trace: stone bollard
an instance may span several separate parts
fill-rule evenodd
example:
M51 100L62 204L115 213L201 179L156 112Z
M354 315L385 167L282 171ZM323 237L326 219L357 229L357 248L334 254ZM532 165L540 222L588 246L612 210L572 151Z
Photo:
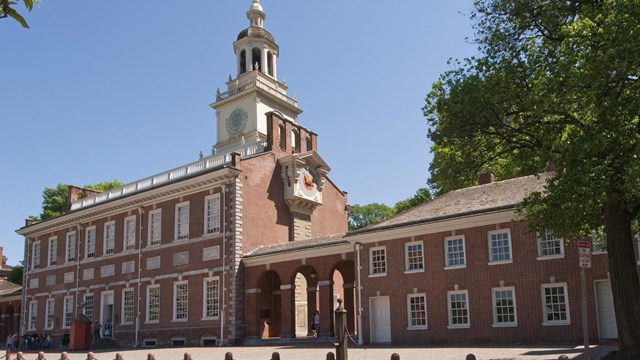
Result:
M280 360L280 356L279 352L273 352L271 358L271 360Z
M41 351L42 352L39 352L37 356L37 360L46 360L45 355L45 353Z
M147 358L147 360L155 360L155 356L154 353L148 353Z
M17 360L25 360L23 352L19 352L15 355L17 356L16 359Z
M115 359L113 360L124 360L122 353L118 352L117 354L116 352Z
M66 352L61 352L60 356L60 360L69 360L68 353Z
M94 354L93 352L89 352L88 354L87 352L87 356L86 360L95 360Z
M393 353L391 356L391 360L400 360L400 357L398 353Z
M558 359L559 360L569 360L569 357L566 355L560 355Z
M465 359L466 360L476 360L476 356L473 354L468 354Z
M233 354L231 352L227 352L225 355L225 356L224 360L233 360Z
M192 360L192 355L190 353L186 352L184 354L183 360Z
M326 355L326 360L335 360L335 354L332 352L328 352Z

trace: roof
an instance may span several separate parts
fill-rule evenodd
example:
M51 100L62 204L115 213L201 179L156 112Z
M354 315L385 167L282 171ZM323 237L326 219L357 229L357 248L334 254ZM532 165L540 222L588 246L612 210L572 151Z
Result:
M16 295L21 293L22 289L22 286L18 285L6 280L7 279L0 279L0 296Z
M236 40L240 40L246 37L259 38L263 38L275 43L275 39L274 39L273 35L263 28L255 26L251 26L246 29L242 30L239 34Z
M451 191L423 204L399 214L386 220L363 229L352 232L349 234L357 234L409 225L486 212L515 208L527 196L533 192L539 192L543 191L548 179L554 176L553 172L522 177Z
M250 258L281 253L322 248L333 245L337 245L348 244L348 241L344 239L346 234L343 233L333 235L309 239L295 241L270 245L257 248L249 252L242 257L246 258Z

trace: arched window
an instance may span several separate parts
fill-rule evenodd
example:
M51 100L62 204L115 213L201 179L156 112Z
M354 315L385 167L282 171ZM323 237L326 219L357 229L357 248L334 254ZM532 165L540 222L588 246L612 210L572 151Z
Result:
M274 76L274 72L273 65L274 55L272 52L268 52L267 57L268 64L267 65L267 74L273 77Z
M240 55L240 69L239 73L242 74L246 72L247 70L246 52L245 50L241 50Z
M286 150L286 144L285 129L284 125L279 125L279 145L281 149L282 150Z
M306 143L306 151L310 151L313 150L312 145L312 141L310 136L307 136L305 141Z
M292 130L291 133L291 138L292 151L295 153L299 153L300 151L300 136L298 131L296 130Z
M263 71L263 68L261 62L261 53L259 48L253 48L252 53L252 58L251 69L254 70L258 70ZM256 67L257 64L257 69Z

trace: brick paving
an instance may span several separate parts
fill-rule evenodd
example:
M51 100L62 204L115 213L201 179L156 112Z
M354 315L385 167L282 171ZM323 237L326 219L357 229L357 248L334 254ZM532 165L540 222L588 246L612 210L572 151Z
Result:
M401 360L463 360L469 352L475 354L478 360L554 360L564 353L571 359L585 360L582 354L583 347L561 346L553 347L517 347L513 348L505 347L373 347L365 349L350 347L349 352L349 360L390 359L392 353L398 353ZM281 360L325 360L327 352L334 350L330 343L324 344L299 344L288 346L203 347L165 348L146 348L130 350L111 351L96 351L94 357L98 360L113 360L117 352L121 352L125 360L146 360L148 353L153 353L156 360L182 360L185 352L189 352L194 360L224 360L226 352L232 352L235 360L269 360L274 351L279 352ZM597 360L616 348L613 344L591 347L591 360ZM73 352L69 354L69 360L85 360L88 352ZM46 360L59 360L60 352L50 351L45 354ZM25 360L36 360L37 354L32 352L25 354ZM9 359L15 360L15 353Z

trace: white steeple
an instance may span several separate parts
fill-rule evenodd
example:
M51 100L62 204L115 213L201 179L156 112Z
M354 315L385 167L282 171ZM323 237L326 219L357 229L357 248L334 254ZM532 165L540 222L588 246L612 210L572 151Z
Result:
M216 101L210 106L216 110L216 118L217 122L216 133L217 141L215 147L217 151L226 151L237 147L266 139L267 130L266 113L273 111L280 113L284 118L297 122L297 116L303 111L298 107L297 100L287 96L287 86L277 80L277 62L279 54L279 47L276 43L273 35L263 28L266 15L259 0L253 0L246 14L249 21L249 27L241 31L233 45L236 61L237 74L235 78L230 76L227 84L227 90L223 92L218 90L216 94Z

